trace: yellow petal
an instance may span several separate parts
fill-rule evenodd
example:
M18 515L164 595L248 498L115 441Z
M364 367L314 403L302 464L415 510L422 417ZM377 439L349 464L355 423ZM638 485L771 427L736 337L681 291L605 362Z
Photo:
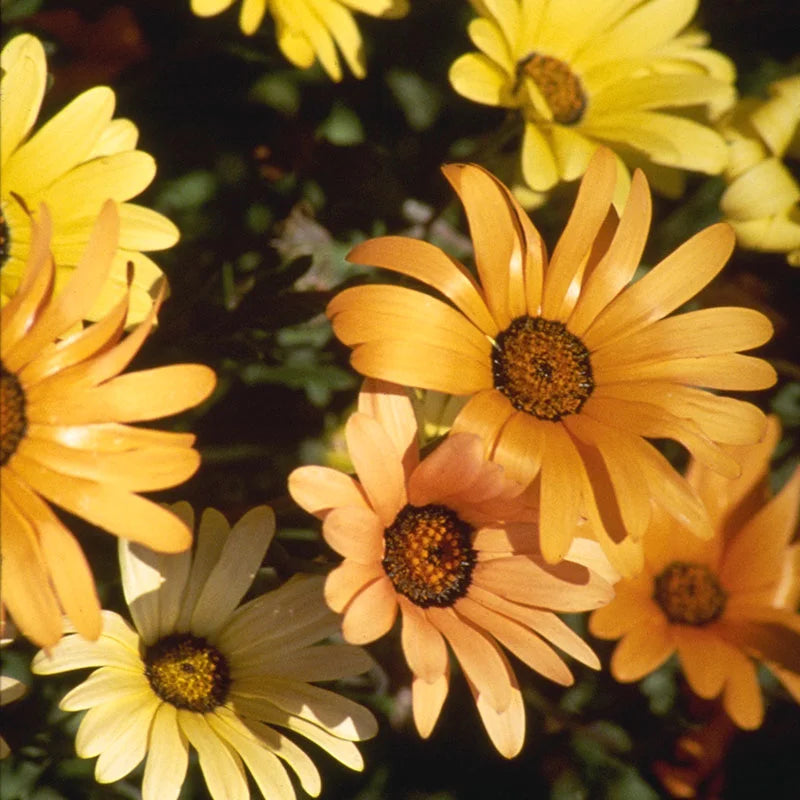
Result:
M2 137L0 141L0 162L4 170L10 156L26 137L35 124L44 94L47 78L46 60L44 49L37 38L27 33L15 37L4 47L0 61L2 72L2 90L0 94L0 118L2 118ZM4 181L9 176L4 175Z
M508 74L497 63L487 56L481 53L469 53L459 57L450 67L448 75L451 84L457 93L475 102L495 106L509 105L509 99L508 85L510 80Z

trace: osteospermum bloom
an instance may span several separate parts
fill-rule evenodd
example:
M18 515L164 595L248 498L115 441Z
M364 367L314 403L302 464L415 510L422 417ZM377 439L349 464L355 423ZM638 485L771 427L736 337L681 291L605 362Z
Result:
M397 18L407 14L408 0L242 0L239 18L240 29L247 35L254 34L268 10L274 18L278 44L285 57L298 68L309 68L317 59L332 80L337 81L343 78L337 49L355 76L361 78L366 74L361 36L352 12L357 11L377 17ZM233 5L234 0L191 0L191 9L197 15L203 17L216 15Z
M127 291L105 317L83 329L79 325L106 281L117 249L119 226L115 204L109 200L101 212L84 253L63 290L54 297L55 267L48 247L51 239L50 215L43 207L32 227L28 264L17 292L0 311L1 435L0 472L0 515L2 519L0 597L23 634L45 647L61 637L61 611L65 612L83 635L95 639L100 631L99 605L90 568L76 539L49 507L50 502L112 533L144 543L156 550L181 551L191 544L191 534L185 524L162 507L136 494L181 484L197 470L200 460L191 434L166 432L123 424L171 415L195 405L211 394L215 381L213 370L201 365L174 365L119 375L138 351L154 324L159 299L143 322L127 336L122 337L130 299Z
M800 133L800 75L771 83L769 99L762 101L752 98L743 99L732 115L720 125L728 142L730 157L725 176L728 186L720 201L721 210L734 229L739 245L748 249L786 253L788 262L793 266L800 266L800 186L783 160L792 142Z
M773 329L764 315L744 308L708 308L665 319L719 273L734 245L731 228L719 223L697 234L629 287L646 242L651 212L648 184L639 170L634 176L629 197L619 220L611 206L616 171L614 155L603 147L595 156L581 184L571 217L549 260L540 235L504 185L476 165L448 165L443 170L464 204L474 245L479 284L460 263L429 243L402 237L382 237L359 244L347 258L409 275L443 294L449 303L412 289L378 284L345 289L330 302L327 311L337 337L354 348L350 363L363 374L415 387L471 396L454 421L453 430L480 434L487 455L504 466L510 478L529 485L540 506L540 538L545 559L555 562L567 553L579 512L586 516L594 533L619 569L629 575L642 566L638 540L648 526L653 501L703 536L712 533L701 503L662 455L644 437L675 439L705 464L731 477L739 473L739 464L717 444L749 444L761 438L765 417L754 405L699 389L762 389L775 383L775 371L764 361L736 353L767 341Z
M143 800L172 800L178 796L186 775L190 745L196 750L207 787L214 800L246 800L250 797L243 763L267 800L294 800L295 793L283 761L296 773L305 792L317 797L321 787L320 776L310 757L283 730L312 741L349 768L361 770L364 763L354 742L374 735L378 726L369 710L331 691L308 683L354 676L370 668L372 661L360 648L339 644L315 644L337 631L337 619L324 604L321 576L296 577L277 589L239 605L258 570L275 530L272 509L262 505L247 513L231 528L221 513L208 508L201 517L196 554L161 555L121 539L119 549L123 588L135 628L115 612L103 611L103 632L96 643L75 634L64 637L49 653L39 652L33 662L34 673L49 674L90 667L99 668L64 697L59 706L66 711L87 710L76 735L76 751L83 759L98 756L94 776L103 784L123 778L146 757L142 789ZM172 507L193 527L193 509L184 502Z
M125 202L139 194L151 183L157 167L151 155L136 149L138 132L131 120L112 119L116 94L108 87L93 87L80 95L33 133L47 85L47 67L44 50L37 37L25 34L14 37L1 52L2 82L0 92L0 168L2 172L0 251L0 296L4 305L18 286L32 245L29 220L43 202L50 210L53 228L50 246L56 265L56 291L60 290L72 273L86 245L95 220L104 202L109 198L119 202L120 235L107 282L85 313L87 319L96 320L108 313L121 296L130 292L129 325L139 322L148 314L162 270L140 251L160 250L172 246L178 239L178 231L167 218L145 207ZM133 279L129 290L128 262L134 265Z
M681 115L682 108L704 106L716 114L734 103L734 68L727 58L705 47L708 37L700 32L683 32L696 11L697 0L637 1L611 4L589 0L509 0L501 3L472 0L481 16L469 23L469 36L480 52L463 55L450 67L450 82L459 93L476 102L519 110L524 126L521 149L521 172L532 189L545 192L560 181L571 181L584 174L592 154L600 142L616 149L620 177L617 198L624 201L630 176L624 163L643 167L657 189L673 196L683 192L683 169L715 174L723 170L727 159L723 137L704 124Z
M345 559L327 578L324 597L333 609L343 613L342 628L345 640L361 645L387 634L400 611L403 651L413 674L412 693L413 716L421 737L430 736L448 692L450 670L446 644L452 649L464 672L485 728L498 751L510 759L522 748L525 730L525 713L517 679L500 645L505 647L536 671L562 685L572 684L572 675L551 644L595 669L599 664L593 652L552 610L575 611L598 607L612 595L610 584L582 563L607 569L607 563L595 543L581 540L571 559L555 567L544 564L537 546L536 528L518 485L505 479L499 466L484 460L482 442L475 435L461 434L446 439L433 453L420 462L417 425L410 400L400 387L367 381L359 397L359 411L351 416L346 427L347 444L358 478L324 467L300 467L289 476L289 492L301 507L323 519L323 538Z
M714 524L714 536L704 542L689 534L681 525L657 510L644 540L645 568L639 577L618 582L613 602L592 614L589 628L595 635L610 639L621 638L611 658L611 672L619 681L634 681L646 676L677 652L684 675L693 691L704 699L722 695L723 708L738 726L751 730L762 723L764 708L754 661L761 661L780 679L796 701L800 702L800 616L795 612L800 595L800 544L791 544L797 525L800 502L800 466L776 497L768 498L768 460L780 436L778 422L772 417L762 443L734 451L744 467L739 479L725 479L694 461L689 467L688 479L705 503Z

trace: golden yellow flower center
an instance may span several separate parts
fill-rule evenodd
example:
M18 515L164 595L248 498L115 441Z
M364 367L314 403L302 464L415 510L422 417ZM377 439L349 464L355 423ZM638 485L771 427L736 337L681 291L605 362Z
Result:
M4 466L15 452L20 442L24 438L27 427L27 421L25 413L26 400L24 391L15 374L10 372L0 362L0 466Z
M513 320L509 327L498 335L492 355L494 386L504 394L515 408L543 420L558 421L563 417L578 412L594 388L589 352L580 339L568 331L562 323L538 317L522 316Z
M655 582L654 598L663 610L671 623L701 626L711 623L721 616L725 608L727 596L714 573L702 564L682 562L673 562L656 577Z
M163 700L178 708L204 713L212 711L226 701L231 681L227 659L203 638L186 633L171 635L160 640L146 650L144 658L146 675L155 694Z
M472 527L446 506L431 504L419 507L408 504L400 511L391 526L385 530L384 556L382 565L397 591L422 608L433 606L442 607L449 606L466 594L477 555L471 546Z
M559 59L537 53L533 53L517 63L517 77L518 83L526 76L533 80L546 100L556 122L565 125L574 124L580 120L586 107L586 98L580 81L567 64Z

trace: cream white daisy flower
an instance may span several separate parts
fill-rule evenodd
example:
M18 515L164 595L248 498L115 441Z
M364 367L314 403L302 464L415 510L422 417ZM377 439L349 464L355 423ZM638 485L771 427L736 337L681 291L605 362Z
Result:
M274 534L274 514L263 505L246 513L232 529L220 512L207 508L199 523L196 552L164 555L121 539L119 553L124 592L135 628L114 612L103 611L104 631L95 643L75 634L64 637L48 654L40 650L33 662L34 673L49 674L96 666L97 670L65 696L59 706L65 711L87 711L76 734L76 751L81 758L98 757L95 778L103 784L123 778L145 759L142 800L177 799L187 771L190 746L194 748L211 797L215 800L245 800L250 797L245 765L262 794L271 800L292 800L296 792L283 762L292 768L305 792L316 797L321 790L321 777L310 757L284 731L309 739L349 768L361 771L364 762L354 742L373 736L378 728L369 710L327 689L311 685L308 681L329 681L365 672L372 662L361 648L340 644L315 644L338 630L338 617L324 604L321 576L301 576L240 606ZM193 511L183 502L172 509L193 528Z

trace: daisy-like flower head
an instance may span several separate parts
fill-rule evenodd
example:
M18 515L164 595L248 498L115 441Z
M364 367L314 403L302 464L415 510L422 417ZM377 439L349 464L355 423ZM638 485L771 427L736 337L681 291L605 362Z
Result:
M522 748L525 729L525 713L517 679L499 644L506 647L537 672L565 686L573 683L572 675L551 644L593 668L599 667L595 654L552 610L576 611L599 607L612 595L611 585L586 565L608 572L608 564L595 543L580 539L569 560L555 567L546 564L539 553L535 526L518 485L505 479L500 466L484 460L482 442L475 435L461 434L446 439L434 452L420 462L417 426L410 400L400 387L367 380L359 398L359 411L351 416L346 427L347 445L359 479L325 467L300 467L289 476L289 492L298 504L323 520L323 534L329 545L344 557L344 562L328 575L324 595L331 608L343 613L342 628L345 640L358 644L373 641L390 631L399 610L402 618L402 647L413 674L412 701L414 719L421 737L430 735L446 698L449 682L448 643L461 665L487 732L498 751L510 759Z
M696 10L698 0L627 0L615 3L577 0L472 0L481 16L469 23L469 36L481 52L462 55L450 68L450 80L457 92L476 102L519 110L524 124L521 152L522 175L532 189L540 192L582 176L597 145L603 142L614 148L618 156L618 206L625 199L630 177L624 162L644 168L656 188L674 197L683 192L683 169L718 174L728 161L723 137L705 125L680 114L682 109L705 106L716 115L734 102L734 68L727 58L705 47L708 37L700 32L684 32Z
M702 504L662 455L644 437L671 438L683 444L700 462L733 478L741 467L719 444L752 444L764 433L764 415L754 405L699 389L763 389L775 383L775 372L765 361L736 353L765 343L773 331L764 315L744 308L708 308L665 319L720 272L734 245L731 227L719 223L697 234L631 286L647 237L651 212L647 181L637 170L621 219L611 206L616 171L613 153L602 147L592 161L580 187L574 209L549 261L541 236L505 186L476 165L449 165L443 169L464 205L470 226L480 284L460 263L429 243L393 235L360 243L347 257L356 262L380 266L413 277L443 294L449 303L412 289L383 285L356 286L338 294L326 309L338 338L354 348L350 362L362 374L411 386L470 396L452 429L480 434L487 455L504 466L509 477L528 486L540 504L540 544L546 559L552 563L565 556L575 530L575 516L581 512L619 570L632 575L641 565L640 538L649 523L653 501L702 536L712 532Z
M186 480L197 470L200 460L191 434L166 432L122 424L166 417L198 404L210 394L216 381L213 371L203 365L176 365L119 375L137 353L154 324L160 295L143 322L128 335L122 336L129 305L129 292L124 293L107 315L84 329L79 325L107 280L117 249L119 223L115 203L108 201L99 215L83 254L62 292L54 296L55 269L50 251L51 227L49 211L42 206L31 226L29 259L18 290L0 312L0 446L0 517L2 522L0 596L22 633L44 647L55 643L62 634L62 608L83 635L95 639L100 631L99 605L90 568L77 541L47 504L54 504L114 534L145 543L154 549L173 552L186 549L192 541L187 526L171 513L135 493L172 487Z
M278 44L285 57L295 66L305 69L311 67L317 59L333 81L341 81L342 75L338 50L355 76L362 79L366 73L361 35L353 16L353 11L365 13L375 17L399 18L408 12L408 0L242 0L239 21L240 28L247 35L253 34L260 25L267 11L274 17ZM191 0L192 12L201 17L213 16L229 8L236 0Z
M43 46L36 37L25 34L13 38L3 49L0 59L2 78L0 93L0 168L2 172L0 251L0 297L4 305L19 285L32 246L29 219L43 202L49 208L54 228L50 247L56 264L56 292L68 281L87 243L92 226L104 202L109 198L119 202L120 236L108 280L85 315L93 321L107 314L123 294L129 293L128 263L133 262L135 268L130 292L129 325L139 322L150 312L156 285L162 274L158 266L141 252L171 247L178 239L178 231L168 219L148 208L125 202L140 193L151 183L157 169L153 157L136 149L138 132L132 121L113 118L115 95L109 87L94 87L81 94L32 135L46 89L47 67Z
M735 230L739 245L749 249L786 253L789 264L800 267L800 184L782 161L793 140L800 136L800 74L771 84L769 100L761 101L751 98L745 98L720 126L728 142L730 159L724 176L729 185L721 199L720 206L727 220Z
M76 736L77 755L86 758L99 756L94 775L102 784L120 779L146 759L142 790L143 800L177 799L186 774L190 744L196 751L205 780L213 800L246 800L250 797L243 763L267 800L293 800L295 793L283 761L295 772L305 792L317 797L321 787L320 776L310 757L283 730L312 741L349 768L361 770L364 763L354 742L374 736L378 726L369 710L331 691L309 684L357 675L370 668L372 661L362 649L345 644L316 644L338 630L337 618L324 604L321 576L296 577L279 588L240 605L258 569L274 533L274 514L265 505L249 511L231 528L219 511L206 509L199 524L196 554L161 555L121 539L119 553L123 586L135 630L118 614L103 610L103 632L96 643L75 634L66 636L48 653L38 652L32 667L36 674L50 674L90 667L99 668L63 698L59 707L70 712L88 709ZM193 511L187 503L172 508L193 528Z
M620 640L611 659L611 672L620 681L635 681L656 669L676 650L689 685L698 696L709 699L722 695L723 708L739 727L750 729L760 726L764 711L754 660L761 661L778 677L796 701L800 703L800 616L795 612L800 595L800 544L790 544L797 528L800 499L800 466L776 497L768 497L768 460L780 436L779 424L772 416L762 443L734 450L744 469L739 479L725 479L695 461L690 466L687 478L703 499L714 524L714 536L704 542L691 535L677 522L657 510L644 540L645 568L639 577L618 582L614 601L591 615L590 630L599 637Z

